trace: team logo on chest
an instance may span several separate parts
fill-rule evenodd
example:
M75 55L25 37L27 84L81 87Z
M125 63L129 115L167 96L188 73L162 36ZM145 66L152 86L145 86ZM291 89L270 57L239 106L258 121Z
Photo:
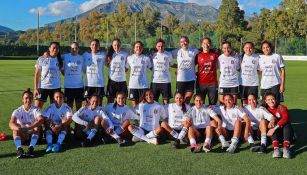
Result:
M141 64L145 64L145 61L143 60L142 59Z
M103 62L101 61L103 60L99 58L98 60L97 58L97 63Z
M80 65L81 63L82 62L78 60L77 63L77 65Z
M158 112L158 110L156 108L154 111L154 114L157 114Z
M214 60L214 56L210 56L210 60Z
M124 57L120 57L120 60L123 61L124 61Z
M234 60L231 60L231 64L234 64Z
M124 118L126 116L126 112L125 111L122 115Z
M254 60L252 60L252 64L256 64L256 61Z

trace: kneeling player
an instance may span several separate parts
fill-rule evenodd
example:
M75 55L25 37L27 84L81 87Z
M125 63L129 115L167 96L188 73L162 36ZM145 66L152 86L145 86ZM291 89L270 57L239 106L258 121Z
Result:
M205 106L201 95L197 93L194 97L194 101L195 105L187 112L186 116L190 118L192 122L192 126L189 128L189 132L188 134L190 142L191 148L191 152L196 153L201 151L200 147L198 146L196 142L196 138L200 138L203 133L206 137L202 148L205 152L209 152L211 149L211 142L213 135L213 129L216 128L216 131L220 137L221 134L222 122L214 111L208 107ZM226 143L222 142L222 145ZM212 122L210 118L214 119L212 120ZM225 139L222 140L224 141Z
M153 94L152 90L147 90L145 93L144 101L146 101L144 103L140 103L136 108L139 113L139 127L137 127L133 125L129 125L128 129L134 137L133 136L132 141L139 141L140 139L153 144L158 144L158 142L157 138L163 131L162 127L160 127L159 121L161 116L164 120L166 118L166 114L165 110L162 105L161 105L153 100Z
M173 146L178 149L180 145L180 140L181 140L187 135L188 131L188 129L191 125L190 121L185 117L186 112L190 109L190 106L184 103L183 97L181 93L177 92L175 94L175 103L172 103L168 105L168 122L164 121L161 123L161 127L165 129L175 140Z
M39 108L32 105L33 99L33 93L29 90L31 89L27 89L27 90L23 92L22 99L23 105L21 106L13 112L9 123L9 126L13 133L14 142L16 146L17 150L17 157L18 159L26 156L27 157L34 157L33 153L34 149L35 146L39 137L39 132L41 132L40 127L43 122L43 118L41 114L41 112ZM30 139L31 136L30 144L27 153L25 154L21 144Z
M59 91L58 91L54 93L54 103L52 104L48 107L43 115L46 119L45 125L46 131L46 136L47 146L46 151L47 153L54 152L59 152L61 148L62 143L64 140L68 130L69 130L70 124L72 121L72 111L70 107L65 103L64 102L64 96L63 92ZM57 143L53 145L53 135L57 135L58 137Z

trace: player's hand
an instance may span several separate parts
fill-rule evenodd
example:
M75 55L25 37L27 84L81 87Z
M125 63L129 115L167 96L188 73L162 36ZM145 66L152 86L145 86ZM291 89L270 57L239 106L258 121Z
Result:
M269 131L267 132L267 136L270 137L274 134L275 130L275 128L273 128L269 129Z
M274 121L270 121L268 125L269 130L270 128L274 128L275 126L275 122Z
M280 85L280 89L279 92L282 93L286 90L285 89L283 85Z
M47 52L44 52L43 56L44 58L48 58L50 56L49 51L45 51Z
M39 95L39 93L38 89L34 89L34 96L36 99Z
M61 132L62 126L60 125L56 125L52 127L52 131L56 133L57 134L59 134Z
M106 60L106 65L109 66L111 62L111 58L108 56Z

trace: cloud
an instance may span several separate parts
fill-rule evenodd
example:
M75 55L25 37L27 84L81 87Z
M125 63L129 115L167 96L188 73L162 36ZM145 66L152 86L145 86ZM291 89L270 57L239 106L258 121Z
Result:
M110 2L113 0L89 0L85 2L80 5L80 10L81 12L85 12L92 9L97 6L101 4Z
M79 8L78 5L71 1L67 0L62 0L64 1L56 1L48 4L47 7L39 7L30 9L29 12L33 14L36 14L39 9L40 14L44 16L55 16L70 17L75 15L79 12Z

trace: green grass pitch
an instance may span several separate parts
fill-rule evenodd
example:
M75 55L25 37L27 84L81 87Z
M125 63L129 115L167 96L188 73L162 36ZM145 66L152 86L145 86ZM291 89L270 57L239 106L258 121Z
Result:
M271 146L269 149L270 153L262 154L253 153L249 151L246 144L241 145L238 153L231 155L220 150L220 143L214 146L212 152L208 153L193 154L187 149L174 150L169 143L156 146L144 143L138 143L132 146L120 148L115 144L99 145L88 148L82 148L77 145L63 145L63 152L56 154L45 154L45 145L38 145L35 150L38 158L17 160L16 159L15 147L13 143L11 133L8 127L9 118L13 110L21 105L21 92L28 87L33 88L33 83L34 67L35 61L31 60L0 60L0 132L5 132L9 135L7 140L0 142L0 174L79 174L204 174L307 174L307 92L306 94L307 86L307 62L291 61L286 61L286 81L285 104L289 109L292 122L298 137L298 139L293 149L293 156L292 160L278 159L271 158ZM174 75L172 72L173 80L173 91L175 87L174 80Z

